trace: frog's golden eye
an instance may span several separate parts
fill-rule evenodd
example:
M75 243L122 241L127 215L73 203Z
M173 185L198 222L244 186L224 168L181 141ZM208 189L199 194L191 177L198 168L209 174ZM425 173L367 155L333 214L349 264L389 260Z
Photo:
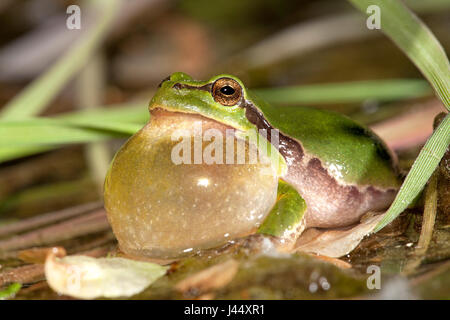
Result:
M225 106L232 106L237 104L241 100L242 94L242 89L239 83L233 79L229 78L221 78L216 80L213 85L211 91L213 97L215 101Z

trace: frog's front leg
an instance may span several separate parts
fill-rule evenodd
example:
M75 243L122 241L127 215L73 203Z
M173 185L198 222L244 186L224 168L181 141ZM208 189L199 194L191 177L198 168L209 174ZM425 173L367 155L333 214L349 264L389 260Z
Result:
M305 227L305 223L303 218L307 208L306 202L294 187L280 179L278 185L277 196L277 200L261 226L257 229L257 234L271 236L271 239L275 240L275 245L282 250L291 250L299 236L303 231Z

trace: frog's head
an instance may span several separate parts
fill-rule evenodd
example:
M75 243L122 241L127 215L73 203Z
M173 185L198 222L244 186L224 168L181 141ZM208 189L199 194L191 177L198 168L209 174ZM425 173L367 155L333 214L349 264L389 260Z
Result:
M241 131L246 131L250 129L256 129L256 126L247 119L246 111L249 100L249 95L241 80L234 76L223 74L215 76L205 81L200 81L194 80L188 75L181 72L177 72L163 80L159 86L158 90L151 101L149 106L149 110L160 109L173 112L178 112L196 114L212 119Z
M194 80L188 75L181 72L177 72L163 80L154 96L150 102L149 107L150 112L161 109L170 112L186 113L199 115L211 119L235 129L235 134L242 137L250 135L255 132L261 134L261 129L265 129L267 133L259 137L265 140L269 135L272 129L257 106L265 103L249 93L243 84L241 80L234 76L225 74L215 76L205 81ZM269 142L271 159L275 168L280 176L287 172L287 166L283 157L273 145Z

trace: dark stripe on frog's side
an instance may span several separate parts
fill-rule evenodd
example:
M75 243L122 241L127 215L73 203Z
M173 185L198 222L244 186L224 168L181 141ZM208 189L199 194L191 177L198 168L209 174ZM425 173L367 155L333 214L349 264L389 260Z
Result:
M284 158L289 166L289 162L296 161L300 161L302 158L304 153L302 148L300 144L295 140L290 138L282 133L278 129L279 135L279 142L278 149L280 153ZM271 142L271 132L274 128L270 124L264 117L261 111L256 108L252 103L243 99L239 106L245 108L246 112L245 114L247 119L256 126L258 130L265 129L267 133L266 137L269 142Z

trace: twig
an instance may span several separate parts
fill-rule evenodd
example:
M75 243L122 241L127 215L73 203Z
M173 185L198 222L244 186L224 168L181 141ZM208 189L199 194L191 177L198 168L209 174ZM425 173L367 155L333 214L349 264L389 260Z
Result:
M426 191L426 200L423 217L422 227L420 237L418 242L417 249L422 249L424 254L429 246L431 240L435 222L437 205L437 171L432 176Z
M2 201L12 194L36 182L53 177L57 177L62 179L67 178L71 178L76 175L85 168L79 146L75 146L62 149L58 151L44 154L38 157L28 159L10 166L6 166L0 169L0 201ZM20 171L20 175L16 174Z
M27 247L47 245L55 242L69 239L80 236L102 231L110 229L110 227L104 210L98 210L91 213L47 227L5 240L0 241L0 250L14 250Z
M6 284L15 282L24 283L28 283L40 281L45 279L44 274L44 264L34 264L32 265L27 265L19 267L0 273L0 287Z
M102 207L102 202L97 201L89 203L45 214L34 217L18 222L5 225L0 227L0 238L10 234L23 232L56 222L62 220L76 216Z

